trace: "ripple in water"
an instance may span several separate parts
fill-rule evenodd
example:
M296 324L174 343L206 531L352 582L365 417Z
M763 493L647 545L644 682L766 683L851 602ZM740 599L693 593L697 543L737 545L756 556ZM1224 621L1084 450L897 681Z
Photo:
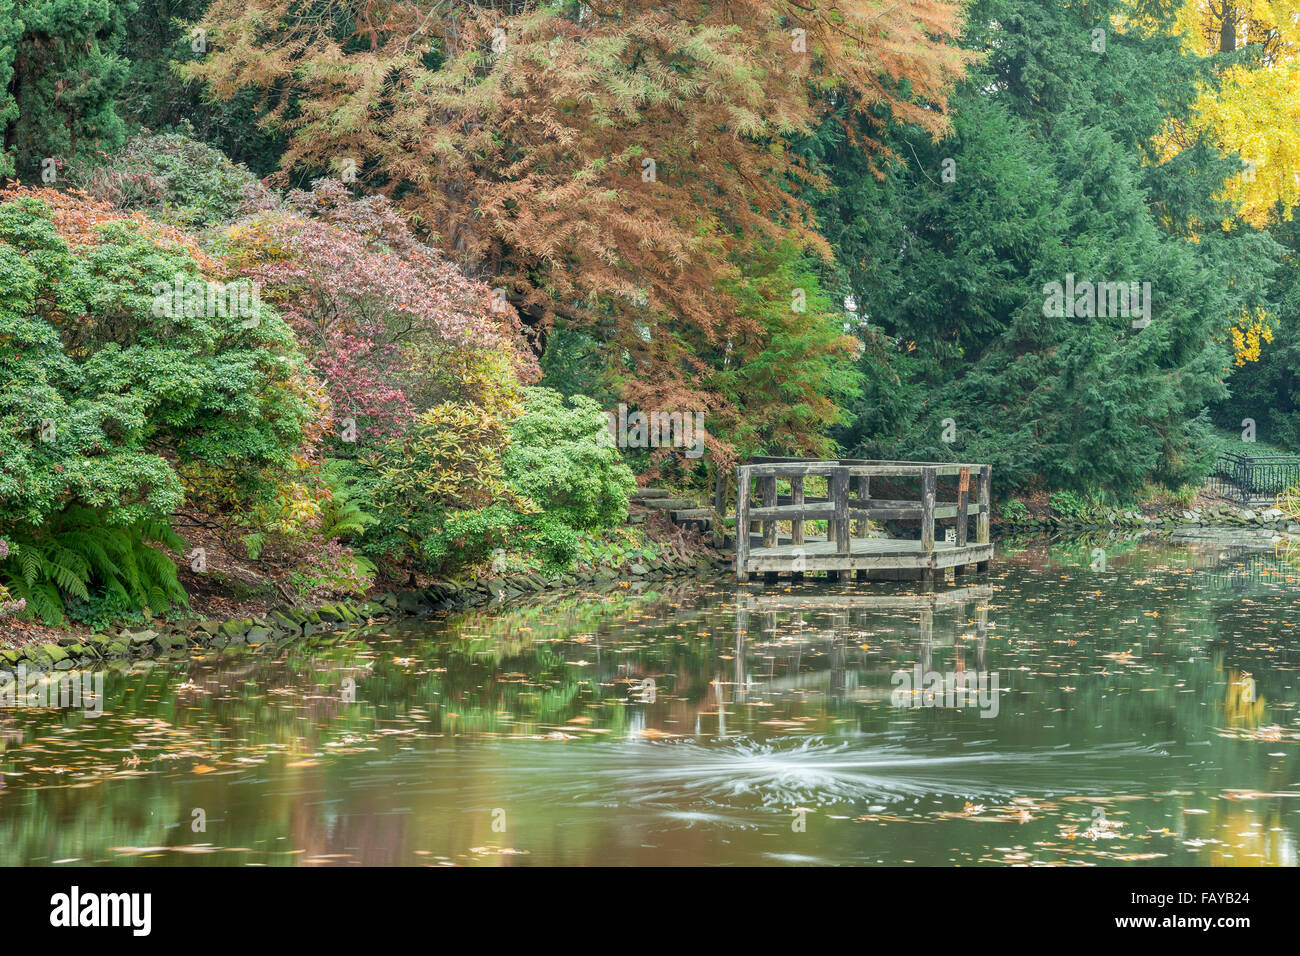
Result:
M509 742L508 797L521 800L544 800L593 806L640 805L671 808L680 814L705 814L710 809L843 805L865 811L867 805L939 797L989 800L1068 793L1101 793L1136 784L1134 761L1155 756L1159 748L1121 746L1074 750L1058 748L1015 753L924 754L894 743L829 742L822 738L766 741L730 738L708 742L594 742L577 747L517 741ZM453 762L463 771L467 762L499 762L501 743L418 756L424 780L455 777L444 764ZM411 766L399 760L387 780L367 782L384 786L398 779L410 785ZM483 797L503 797L500 784L483 784ZM1077 785L1061 786L1064 779L1078 781Z

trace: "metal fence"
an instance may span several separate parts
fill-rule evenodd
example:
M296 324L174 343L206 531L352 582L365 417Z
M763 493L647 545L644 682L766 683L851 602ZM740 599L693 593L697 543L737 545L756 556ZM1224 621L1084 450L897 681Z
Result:
M1274 504L1279 494L1291 486L1300 486L1300 456L1250 456L1233 453L1223 453L1217 462L1207 481L1207 488L1212 494L1245 505Z

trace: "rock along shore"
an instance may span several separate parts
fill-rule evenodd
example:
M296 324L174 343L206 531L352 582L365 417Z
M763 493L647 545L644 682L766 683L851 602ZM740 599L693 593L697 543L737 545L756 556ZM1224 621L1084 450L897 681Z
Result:
M102 666L103 662L120 662L184 654L196 649L279 647L299 639L314 643L335 643L347 631L370 624L406 618L427 618L441 612L478 606L501 606L549 592L586 588L603 590L642 581L718 574L732 568L730 558L703 552L683 558L670 553L655 559L547 577L537 574L519 574L467 582L435 581L422 590L405 590L374 594L367 598L311 608L281 606L254 617L230 620L188 619L175 624L155 624L89 636L69 635L53 643L31 643L15 649L0 649L0 682L11 676L21 664L25 671L68 671Z

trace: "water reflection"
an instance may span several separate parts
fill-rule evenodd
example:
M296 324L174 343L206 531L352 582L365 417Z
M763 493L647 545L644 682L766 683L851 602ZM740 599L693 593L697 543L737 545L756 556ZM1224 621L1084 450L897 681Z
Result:
M1161 547L1136 540L1006 542L993 572L926 596L901 583L738 587L727 580L578 596L409 627L378 627L273 651L203 654L172 664L141 663L106 676L104 716L54 711L0 711L0 862L48 864L62 861L163 864L724 863L1294 864L1298 817L1295 620L1300 620L1300 570L1287 553L1214 542ZM963 700L952 691L981 674L996 699ZM927 698L926 674L942 678ZM900 675L919 675L904 695Z

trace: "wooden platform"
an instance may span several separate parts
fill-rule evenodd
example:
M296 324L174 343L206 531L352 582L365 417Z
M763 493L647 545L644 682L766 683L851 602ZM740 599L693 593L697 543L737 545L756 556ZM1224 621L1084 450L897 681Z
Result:
M762 535L752 535L746 562L749 573L768 572L903 569L943 569L991 561L994 551L993 544L968 544L964 547L937 541L928 553L919 540L887 538L851 538L849 554L838 554L835 542L820 538L808 538L803 545L793 545L787 537L776 547L764 547Z
M855 573L859 577L915 574L932 584L935 572L951 568L985 570L995 553L989 535L991 468L981 464L840 460L757 459L737 469L737 578L745 582L751 574ZM917 522L918 537L882 536L869 529L868 521ZM941 504L937 499L940 478L947 480L954 500ZM951 522L952 540L936 539L936 523ZM872 497L871 479L886 482L889 497ZM912 480L917 484L915 499L901 498L900 488ZM806 533L811 522L825 523L825 534ZM824 485L824 496L810 497L807 492ZM975 517L975 541L970 540L969 519ZM779 483L788 484L788 492L782 495Z

